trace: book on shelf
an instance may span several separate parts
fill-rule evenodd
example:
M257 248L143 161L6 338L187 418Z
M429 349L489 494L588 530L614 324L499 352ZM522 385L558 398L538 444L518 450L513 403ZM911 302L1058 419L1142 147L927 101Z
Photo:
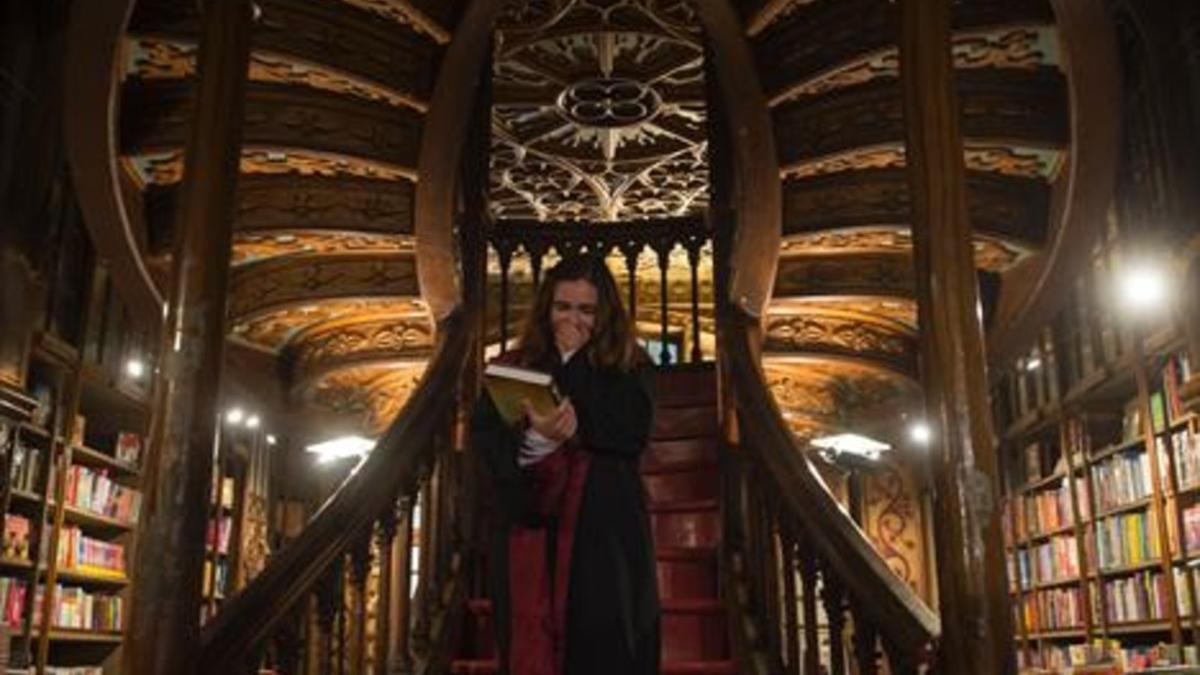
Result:
M9 513L5 514L2 553L4 558L29 561L30 526L29 519L21 515Z
M1162 390L1154 391L1150 396L1151 420L1151 428L1154 433L1160 433L1166 430L1168 426L1166 408L1166 402Z
M50 617L50 625L56 629L96 632L121 632L123 624L123 601L119 595L101 592L90 592L80 587L55 584ZM34 616L34 625L42 624L42 609L44 605L43 588L39 587L35 595Z
M107 470L98 470L82 465L72 465L68 470L66 482L66 500L68 504L83 510L131 524L136 522L140 512L141 495L138 491L115 482L109 478Z
M1036 480L1042 477L1041 468L1041 461L1042 447L1040 442L1033 442L1026 444L1024 450L1024 462L1026 482Z
M95 539L84 535L78 526L65 527L60 531L57 553L57 563L60 569L68 569L86 573L112 574L123 575L125 570L124 547L120 544Z
M533 409L542 414L552 411L561 399L549 373L519 367L492 363L486 367L484 373L484 385L502 419L510 425L517 425L525 416L523 401L528 400Z
M0 599L2 611L2 624L9 626L20 626L26 601L26 591L27 585L25 581L9 577L0 577Z
M1140 438L1142 431L1142 413L1141 408L1137 397L1126 402L1123 409L1122 424L1122 441L1130 441Z
M119 461L130 464L135 466L139 464L142 450L142 439L140 435L136 433L128 431L120 431L117 435L114 451L115 458Z

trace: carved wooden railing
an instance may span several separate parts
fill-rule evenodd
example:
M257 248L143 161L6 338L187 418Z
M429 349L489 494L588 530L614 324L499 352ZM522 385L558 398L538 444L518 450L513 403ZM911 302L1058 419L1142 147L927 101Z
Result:
M385 434L295 539L272 557L265 569L221 610L203 629L198 657L198 672L216 674L256 672L265 655L276 664L294 663L298 656L297 641L306 635L321 672L364 672L366 585L372 538L377 537L382 586L399 576L407 587L406 574L389 575L390 557L392 546L398 523L407 523L415 499L422 499L421 586L413 605L415 616L395 616L386 598L398 595L380 587L380 622L377 627L376 672L381 672L380 659L419 673L449 654L449 642L462 595L462 549L472 538L471 489L462 487L471 472L464 469L466 457L450 448L450 431L457 406L459 378L476 341L474 318L460 308L439 324L440 344L419 386ZM315 594L317 634L313 634L306 616ZM351 611L344 611L347 581L350 585ZM454 525L431 529L431 523ZM282 672L297 672L282 664Z
M751 342L756 322L738 309L724 311L720 362L723 387L730 387L738 423L738 447L725 454L723 471L725 515L722 560L727 602L734 627L734 642L744 673L847 674L847 656L858 662L854 672L864 675L878 674L882 647L893 675L909 675L930 664L940 631L939 617L889 569L851 517L834 498L792 436L767 387ZM828 628L828 662L824 663L818 631ZM823 604L827 626L818 627L817 600ZM846 632L852 624L852 645L846 645Z

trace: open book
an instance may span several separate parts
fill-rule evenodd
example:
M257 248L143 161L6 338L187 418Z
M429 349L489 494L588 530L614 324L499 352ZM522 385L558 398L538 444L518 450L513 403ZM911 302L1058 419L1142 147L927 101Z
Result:
M515 366L489 364L484 371L484 385L492 399L501 417L510 425L516 425L524 416L523 400L528 399L534 410L543 414L552 411L558 404L560 398L549 373Z

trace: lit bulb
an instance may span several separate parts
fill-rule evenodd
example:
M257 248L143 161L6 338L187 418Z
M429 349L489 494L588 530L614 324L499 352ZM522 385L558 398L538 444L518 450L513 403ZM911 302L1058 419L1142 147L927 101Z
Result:
M1168 290L1168 283L1165 273L1160 267L1144 264L1135 264L1124 270L1121 276L1119 289L1121 302L1128 310L1138 313L1147 313L1161 309L1167 300Z
M932 437L932 433L930 428L925 422L918 422L911 425L909 432L910 437L913 442L921 445L925 445L929 443Z
M244 419L245 415L244 411L240 408L231 408L226 415L226 421L232 424L239 424Z
M245 426L250 429L257 429L260 425L261 421L258 415L250 415L245 421Z
M1025 368L1027 372L1032 372L1038 370L1042 365L1042 360L1038 357L1033 357L1026 362Z
M132 378L136 380L142 378L145 373L145 364L140 359L132 358L126 363L126 373Z
M266 434L265 440L268 445L274 446L277 442L277 437L272 434Z

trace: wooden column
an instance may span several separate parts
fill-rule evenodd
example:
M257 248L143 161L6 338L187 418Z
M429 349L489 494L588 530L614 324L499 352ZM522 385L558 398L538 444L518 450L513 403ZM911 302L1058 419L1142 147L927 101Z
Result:
M378 675L387 675L388 658L391 652L392 628L392 607L394 583L393 570L394 553L393 546L397 531L397 515L394 507L389 507L379 520L376 532L376 547L379 557L379 575L376 614L376 647L373 674Z
M151 544L138 547L126 671L141 673L190 673L197 666L192 656L199 641L199 611L209 485L212 467L222 353L226 334L225 311L236 183L238 176L252 10L251 0L205 1L198 61L197 97L187 139L181 203L176 225L173 284L168 300L162 350L163 362L155 388L155 422L140 526L142 540Z
M413 529L411 513L403 516L398 533L392 543L392 564L388 573L391 579L391 596L387 602L390 629L388 638L387 671L388 675L398 675L409 672L411 668L411 659L409 655L409 628L411 612L411 546Z
M687 243L687 253L690 272L691 292L692 332L693 339L691 353L691 362L696 363L702 362L703 357L700 342L699 276L698 278L701 249L704 241L691 238Z
M978 298L967 207L963 150L950 49L950 0L902 0L901 72L904 95L908 168L919 309L922 378L928 421L935 434L930 450L936 492L934 524L940 604L943 628L939 672L987 674L1015 672L1010 610L1006 588L997 486L996 453L992 441Z

